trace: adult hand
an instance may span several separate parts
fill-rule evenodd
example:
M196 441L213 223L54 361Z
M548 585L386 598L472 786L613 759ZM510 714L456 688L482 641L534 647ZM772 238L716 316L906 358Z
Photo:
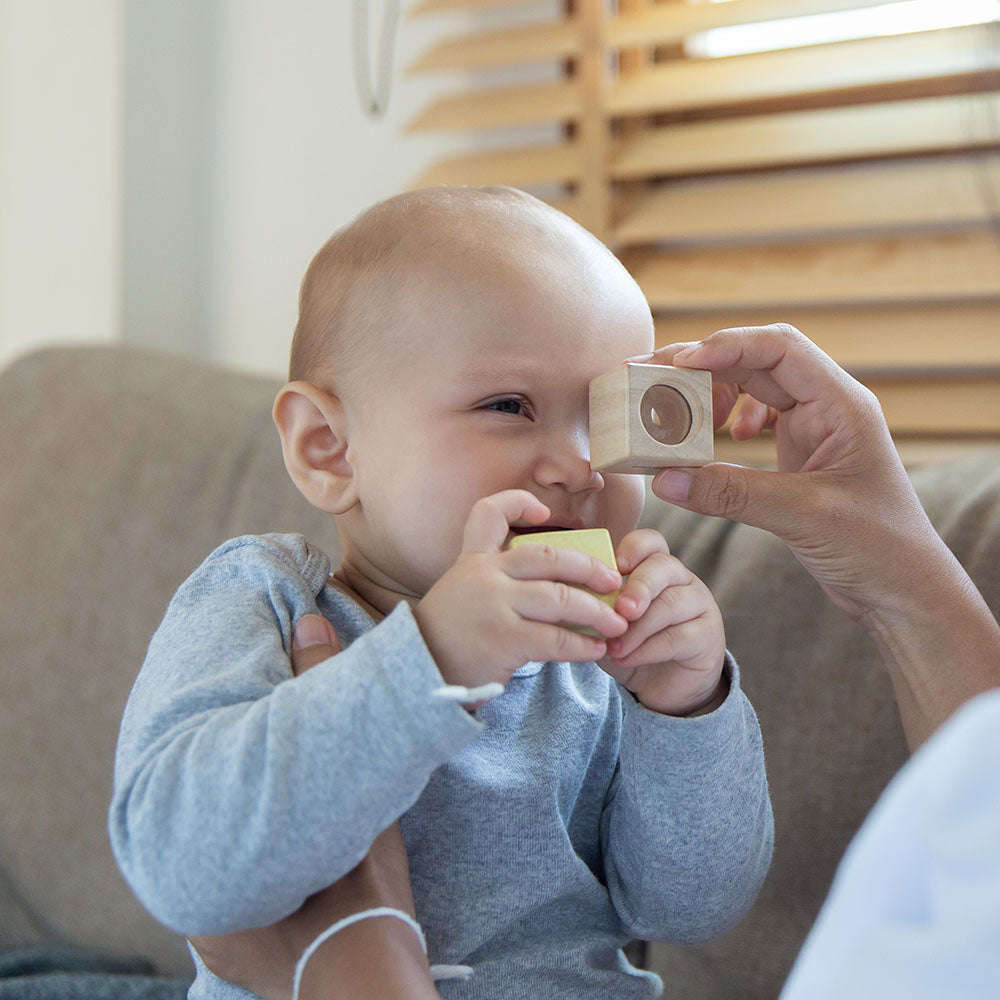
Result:
M691 470L662 470L651 486L657 496L684 508L760 526L780 537L836 604L873 633L892 676L911 747L917 745L965 699L1000 682L1000 628L971 581L932 527L900 462L877 399L792 326L776 326L722 330L696 344L672 344L656 352L648 361L713 371L716 427L725 422L742 396L731 436L745 441L769 427L776 435L777 471L765 471L718 463Z
M910 539L914 532L936 539L898 457L876 398L793 327L777 326L719 331L698 344L673 344L653 354L651 362L712 370L716 427L726 422L738 401L741 405L731 431L734 440L750 439L766 428L774 431L777 450L777 472L716 463L694 470L663 470L651 483L655 495L691 510L741 521L773 532L786 543L839 607L856 619L881 606L902 581L888 577L887 554L896 551L899 535Z
M218 977L243 987L268 1000L291 1000L295 967L301 955L321 932L343 917L376 906L393 907L414 916L414 907L405 848L396 822L377 837L368 854L357 867L327 889L309 898L297 912L269 927L216 936L196 937L190 940L203 961ZM439 1000L424 953L412 929L396 918L384 917L356 923L337 933L321 946L307 964L299 995L304 1000L351 1000L362 995L377 1000ZM319 615L306 615L295 625L291 661L296 677L340 651L340 644L331 623Z

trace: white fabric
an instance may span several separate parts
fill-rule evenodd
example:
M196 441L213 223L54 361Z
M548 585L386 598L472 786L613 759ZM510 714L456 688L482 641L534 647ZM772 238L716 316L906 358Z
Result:
M780 1000L885 1000L898 997L907 1000L997 1000L1000 990L1000 688L972 700L916 753L890 784L845 854L830 894L782 992Z

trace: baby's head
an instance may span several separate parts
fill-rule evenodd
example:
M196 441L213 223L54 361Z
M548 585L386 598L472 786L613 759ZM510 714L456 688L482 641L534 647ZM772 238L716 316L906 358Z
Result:
M439 188L404 194L374 206L329 240L312 261L303 281L290 367L291 383L280 393L274 410L290 475L311 503L337 515L346 565L396 592L419 597L458 556L466 516L477 498L506 489L526 488L551 508L553 526L608 526L616 539L632 528L641 507L642 480L625 476L601 476L589 470L588 381L629 357L652 349L652 320L642 292L610 251L569 218L523 192L502 188Z

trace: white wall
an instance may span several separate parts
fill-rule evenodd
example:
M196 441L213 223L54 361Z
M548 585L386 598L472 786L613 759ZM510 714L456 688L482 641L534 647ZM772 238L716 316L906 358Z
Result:
M284 370L299 281L308 260L328 234L370 203L404 188L429 162L470 142L442 136L404 136L403 126L433 94L454 85L455 79L407 77L400 69L436 39L468 27L458 16L402 20L397 43L394 88L388 116L372 121L358 107L352 65L351 2L334 0L0 0L0 363L36 344L74 340L124 340L271 374ZM386 0L371 0L372 34L376 37Z
M119 338L121 326L122 63L123 18L121 0L0 0L0 364L37 344L59 341L105 341Z
M216 158L213 163L211 201L215 224L209 266L214 278L209 311L213 357L253 369L284 369L289 338L295 319L298 284L309 259L331 232L373 201L395 193L411 182L427 162L456 145L441 137L403 137L403 125L445 81L410 78L397 71L388 115L375 121L362 114L356 95L352 66L351 4L345 0L322 3L306 0L278 4L270 0L219 0ZM406 65L447 27L438 19L403 20L398 37L397 65ZM385 0L371 0L373 36L380 23Z
M123 107L124 114L123 179L123 332L128 341L183 354L198 355L205 351L210 334L207 313L208 295L212 282L208 267L214 221L210 199L210 178L215 150L217 100L214 95L214 5L196 0L171 0L167 2L129 2L125 4Z

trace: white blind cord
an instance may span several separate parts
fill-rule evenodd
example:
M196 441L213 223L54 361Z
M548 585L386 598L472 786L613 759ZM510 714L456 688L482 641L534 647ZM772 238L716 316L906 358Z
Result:
M375 118L385 114L390 96L395 41L399 17L399 0L385 0L379 44L379 52L376 76L373 82L369 38L369 9L371 0L353 0L353 54L354 72L358 96L363 110L369 116Z

